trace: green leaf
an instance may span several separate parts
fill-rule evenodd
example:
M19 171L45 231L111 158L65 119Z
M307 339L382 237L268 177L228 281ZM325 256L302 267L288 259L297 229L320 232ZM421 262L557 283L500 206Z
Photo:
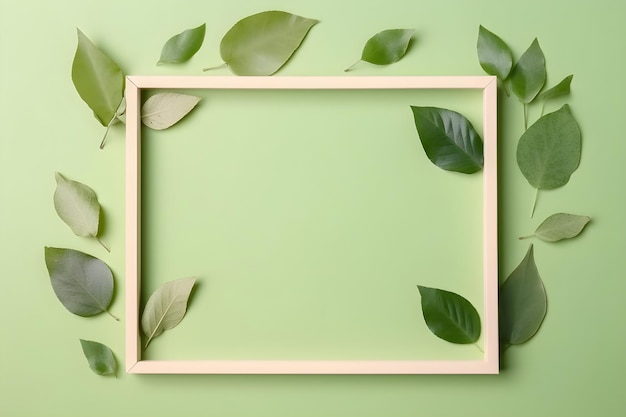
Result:
M110 250L98 239L99 225L99 221L101 208L96 195L94 191L86 185L79 182L66 179L60 173L56 172L55 175L57 186L53 197L55 210L59 216L71 229L77 236L86 237L93 237L108 251Z
M527 50L523 54L513 69L511 75L512 92L524 103L530 103L542 89L546 81L545 57L540 47L537 39L535 39Z
M147 347L152 339L160 335L163 331L171 329L178 325L183 318L186 312L188 300L196 280L197 279L192 277L171 281L158 288L149 298L144 309L141 322L143 331L147 338L145 345Z
M310 29L320 21L306 18L281 11L267 11L249 16L237 22L224 36L220 45L220 53L222 58L234 74L238 75L257 76L271 75L278 71L291 57L298 48Z
M118 65L94 45L82 32L78 29L78 43L72 66L72 79L75 87L80 96L92 110L95 116L103 126L109 126L115 119L116 113L122 101L125 80L122 72Z
M411 106L414 116L416 128L424 149L429 159L436 165L445 170L455 171L469 174L481 170L483 163L483 145L482 140L469 121L461 114L450 110L432 107L421 107Z
M167 93L156 94L147 99L142 108L142 122L147 126L156 130L160 130L168 128L178 122L192 110L201 99L195 96L177 93Z
M180 63L189 60L201 47L205 37L206 25L205 23L200 26L186 30L170 38L165 44L162 49L159 61L158 60L157 65L164 63Z
M420 286L418 284L418 288L421 295L421 302L424 319L429 329L438 337L452 343L462 344L475 343L479 338L481 331L481 325L480 318L476 310L468 300L457 294L439 289Z
M547 309L547 300L545 290L534 259L533 248L531 244L526 255L520 264L509 276L500 288L499 311L499 319L500 341L505 345L514 345L523 343L535 335L544 319Z
M95 373L102 376L113 375L116 373L117 365L112 350L105 345L98 342L79 339L82 347L83 352L88 361L90 369Z
M412 37L415 32L415 29L390 29L379 32L367 41L362 52L361 59L356 63L344 71L350 70L361 61L368 62L377 65L388 65L399 61L406 53Z
M545 91L540 94L539 99L544 101L566 95L570 93L570 86L574 75L569 75L560 82L555 86Z
M54 292L63 305L74 314L85 317L93 316L105 312L117 320L119 320L107 310L112 300L114 282L112 273L108 266L101 260L92 256L76 250L59 248L45 247L45 260Z
M573 238L579 235L587 224L591 219L590 217L563 213L557 213L550 216L540 224L533 235L529 236L521 237L518 239L523 239L535 236L547 242L555 242L560 240Z
M564 105L561 109L543 116L522 135L518 143L517 152L517 160L519 168L532 187L539 189L553 189L564 185L568 182L571 175L579 166L581 155L581 133L568 105Z
M477 51L480 65L487 74L494 75L503 81L509 76L512 66L513 60L511 51L507 44L499 37L482 26L479 26L479 32L477 44Z

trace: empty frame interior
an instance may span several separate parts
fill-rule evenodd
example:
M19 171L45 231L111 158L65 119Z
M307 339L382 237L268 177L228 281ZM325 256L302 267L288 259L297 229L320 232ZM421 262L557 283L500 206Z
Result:
M127 170L126 371L131 373L348 374L498 373L497 301L496 82L494 77L143 77L127 77ZM410 105L448 108L466 115L484 139L484 170L472 176L444 171L433 165L424 154L413 120ZM483 322L479 346L451 344L434 336L424 324L417 285L440 288L462 295L475 305ZM198 277L186 316L179 326L154 339L146 350L141 343L140 315L148 295L165 282L189 276ZM168 91L201 96L200 104L178 124L161 132L142 127L140 105L151 94Z

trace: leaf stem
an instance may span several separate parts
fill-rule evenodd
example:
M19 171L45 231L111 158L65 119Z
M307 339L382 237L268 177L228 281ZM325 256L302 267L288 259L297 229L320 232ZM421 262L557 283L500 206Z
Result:
M528 110L527 105L525 102L523 105L524 127L525 132L528 128Z
M532 235L522 236L517 239L522 240L534 237L536 235L534 234L530 234Z
M223 63L217 66L204 68L203 67L203 71L207 72L205 71L220 69L228 66L228 64L227 63Z
M110 253L110 250L99 237L95 236L93 236L96 240L106 251Z
M102 149L104 148L105 144L110 128L114 123L114 122L116 119L115 115L108 124L106 128L106 130L101 142L99 148Z
M484 350L482 346L477 342L473 344L478 348L478 349L480 352L484 354Z
M537 202L538 198L539 188L537 188L536 187L535 192L536 190L532 205L531 211L530 218L533 218Z
M109 310L105 310L107 314L108 314L114 319L117 321L119 321L119 318L112 314Z
M361 60L359 60L357 61L349 67L344 70L344 72L347 72L352 70L355 66L361 62Z

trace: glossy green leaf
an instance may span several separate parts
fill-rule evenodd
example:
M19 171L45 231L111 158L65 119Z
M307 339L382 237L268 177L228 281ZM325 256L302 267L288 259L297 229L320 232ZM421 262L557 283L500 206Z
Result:
M513 63L512 52L506 43L499 37L482 26L479 26L479 32L477 44L477 51L480 65L487 74L493 75L497 76L500 80L504 80L509 76Z
M363 49L360 61L359 61L344 71L350 70L361 61L368 62L377 65L388 65L399 61L406 53L415 30L413 29L390 29L379 32L367 41Z
M535 335L544 319L547 309L547 299L545 290L534 259L533 246L530 245L528 252L518 267L514 270L500 287L499 310L499 320L500 340L503 345L514 345L523 343Z
M98 342L79 339L81 344L82 349L91 370L98 375L104 376L111 375L115 375L117 367L117 364L112 350L104 344Z
M481 325L480 318L477 311L469 301L456 293L446 291L439 289L426 287L417 285L421 296L421 303L424 319L429 329L438 337L452 343L462 344L475 343L479 338L481 331Z
M563 79L563 80L553 87L545 91L540 94L539 99L544 101L552 99L569 94L570 92L570 88L573 77L573 75L569 75Z
M539 189L552 189L562 186L568 182L572 173L578 168L581 156L581 133L568 105L564 105L560 110L544 115L522 135L518 143L517 152L517 160L519 168L532 187Z
M101 260L92 256L76 250L70 249L45 247L45 260L53 289L57 297L66 308L74 314L85 317L93 316L101 313L106 312L117 320L108 310L112 299L114 282L112 273L108 266Z
M522 55L513 69L510 76L513 93L524 103L530 103L542 89L546 81L545 57L536 38L527 50Z
M461 114L450 110L432 107L421 107L411 106L414 116L416 128L424 149L429 159L436 165L445 170L455 171L469 174L481 170L483 163L483 144L482 140L469 121Z
M291 57L299 47L309 31L319 21L295 15L282 11L267 11L249 16L237 22L224 36L220 45L220 53L222 58L234 74L238 75L259 76L271 75L278 71Z
M557 213L550 216L540 224L533 235L522 237L519 238L522 239L529 238L535 236L547 242L555 242L560 240L573 238L579 235L591 219L590 217L563 213Z
M192 29L188 29L170 38L165 44L162 49L159 61L158 60L157 65L165 63L180 63L189 60L201 47L205 38L206 24L202 24L202 25Z
M93 111L95 116L103 126L109 126L115 119L116 113L122 101L125 80L124 75L118 65L94 45L82 32L78 29L78 43L72 66L72 79L75 87L80 96Z
M195 96L185 94L165 92L156 94L148 98L142 107L141 117L144 124L149 127L156 130L160 130L168 128L178 122L190 112L198 103L201 99Z
M196 280L194 277L180 279L166 283L157 289L149 298L144 309L141 322L143 331L147 338L145 345L147 347L153 338L159 336L163 331L171 329L178 325L183 318L186 312L188 300Z
M92 237L98 240L108 252L108 248L98 239L99 225L99 221L101 208L96 195L94 191L86 185L79 182L70 180L64 177L56 171L55 175L57 186L53 198L55 210L59 216L71 229L76 235L84 237Z

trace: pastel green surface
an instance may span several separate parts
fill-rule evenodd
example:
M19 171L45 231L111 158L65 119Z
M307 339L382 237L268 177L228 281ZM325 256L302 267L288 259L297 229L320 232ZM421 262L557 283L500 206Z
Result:
M624 112L623 54L615 47L626 34L622 21L626 5L610 0L583 2L529 0L522 9L513 1L445 1L422 3L391 0L379 6L352 0L229 2L211 4L196 0L182 0L176 3L112 0L102 7L86 1L60 0L56 2L7 0L0 3L0 193L1 292L3 341L1 345L0 415L7 416L207 416L401 416L412 415L447 416L519 416L622 416L626 411L623 399L625 291L624 268L626 198L623 183L626 171L621 161L626 149L619 123ZM569 103L583 133L582 163L565 187L540 194L534 219L527 218L534 193L516 167L515 150L523 125L521 104L501 96L500 119L500 273L506 277L528 251L528 241L517 241L552 213L565 212L591 216L592 221L578 238L553 244L535 241L535 258L546 287L550 306L545 321L534 340L505 352L500 376L177 376L119 375L117 379L97 377L87 367L77 339L98 340L111 348L121 364L124 356L124 326L103 315L86 320L68 313L53 295L42 254L44 246L75 248L99 257L112 267L118 289L111 307L112 313L124 317L124 128L114 125L104 150L97 149L104 130L74 90L70 76L77 26L129 74L201 74L201 68L219 63L219 40L232 24L246 15L275 8L321 20L279 75L340 75L362 48L362 39L384 27L416 27L416 43L401 61L385 68L359 66L349 75L482 75L475 50L479 24L503 37L517 58L537 36L547 59L548 87L573 72L572 94L547 104L547 112ZM104 212L102 235L113 251L109 254L93 240L75 237L57 217L52 202L55 170L90 185L97 193ZM190 61L175 68L154 66L164 36L199 22L207 21L205 45ZM193 302L183 323L151 344L155 354L191 356L183 337L199 337L204 344L212 335L184 334L205 306ZM204 102L174 130L154 133L154 139L173 142L185 131L212 138L213 126L203 126L199 113L208 109L210 100ZM211 155L176 155L178 168L190 157L212 169L228 162ZM215 236L202 235L189 242L190 250L219 249ZM158 271L163 281L196 274L196 267L189 263L189 271ZM175 238L184 225L164 224L155 231ZM216 284L209 278L199 284L197 297L209 296ZM284 186L295 180L266 172L254 181L278 180ZM241 128L237 113L220 106L234 127ZM173 187L174 172L163 171L163 187ZM361 229L358 216L350 226L364 233L381 232L380 228ZM344 185L327 180L330 187L313 191L326 194ZM285 146L294 159L304 148ZM426 178L449 174L432 168ZM530 107L530 120L535 120L541 109ZM392 180L399 172L389 172L378 181ZM295 173L306 174L307 165L297 165ZM353 146L359 135L345 134ZM427 189L417 197L432 201ZM259 145L259 156L273 156ZM222 183L221 194L235 192ZM429 168L406 164L406 170ZM232 174L231 182L247 180ZM241 220L250 208L242 205ZM214 73L228 76L228 68ZM189 173L177 172L180 181ZM183 258L172 264L187 265ZM156 244L147 250L162 251ZM476 234L462 226L469 237ZM266 206L268 216L276 213Z

